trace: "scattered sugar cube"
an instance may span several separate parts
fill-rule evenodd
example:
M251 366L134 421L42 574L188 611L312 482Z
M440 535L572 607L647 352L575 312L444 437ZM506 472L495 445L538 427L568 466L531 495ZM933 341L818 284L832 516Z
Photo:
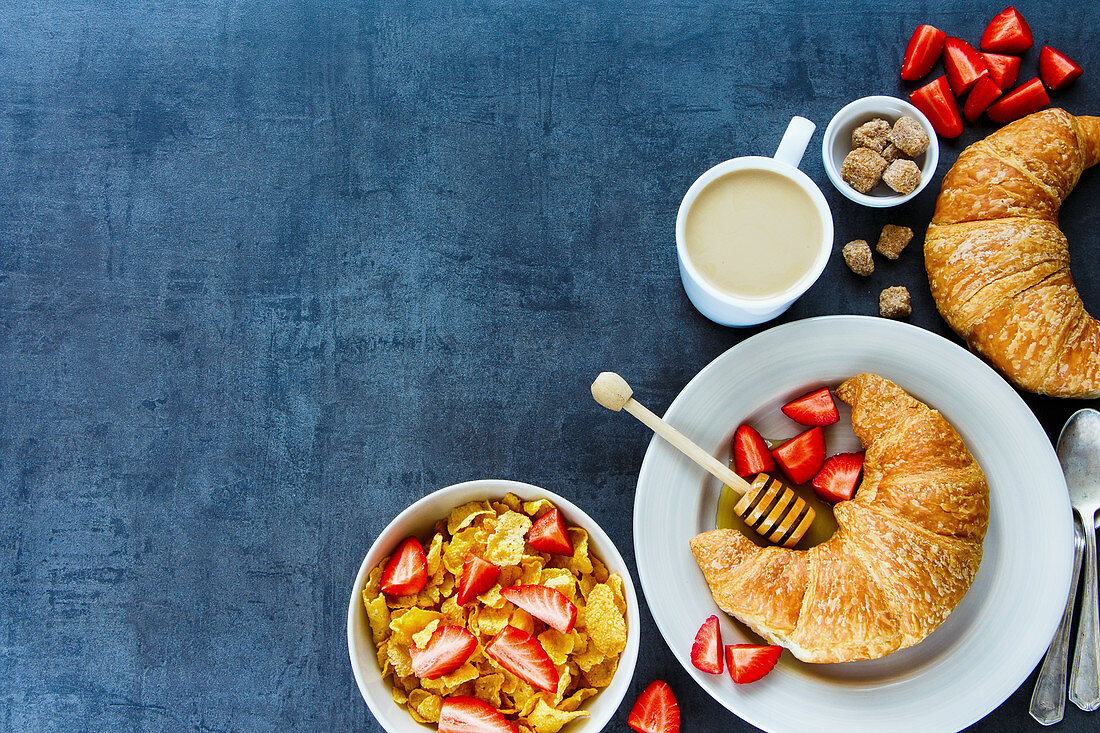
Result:
M858 275L867 276L871 275L874 270L874 264L870 247L866 241L857 239L850 242L845 245L842 251L843 256L846 263L851 270Z
M911 160L898 159L890 163L881 177L893 190L901 194L910 194L918 188L921 178L921 172L916 163Z
M892 143L890 143L884 149L881 154L884 159L889 163L899 159L904 159L908 157Z
M887 318L904 318L911 314L910 294L905 286L893 286L883 290L880 295L880 316Z
M882 255L892 260L896 260L915 235L910 227L887 224L883 228L875 249Z
M888 135L888 142L893 143L896 147L907 155L913 157L921 155L928 149L930 142L928 135L919 122L910 116L902 116L895 123Z
M887 120L880 118L875 118L865 123L852 130L852 148L858 148L863 147L872 149L876 152L881 152L888 143L887 138L891 130L890 124Z
M880 154L868 148L856 148L847 155L841 167L841 175L844 181L854 189L862 193L869 193L880 181L887 164Z

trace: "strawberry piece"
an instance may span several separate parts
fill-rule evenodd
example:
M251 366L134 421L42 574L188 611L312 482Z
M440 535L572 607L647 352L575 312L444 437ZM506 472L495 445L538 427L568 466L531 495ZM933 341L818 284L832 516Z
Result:
M1021 65L1020 57L991 53L982 53L990 72L990 77L1002 91L1012 86L1017 80Z
M749 425L743 424L737 428L732 440L733 470L738 475L744 477L750 476L760 473L774 470L776 465L767 445L761 435Z
M477 698L465 696L453 696L445 699L442 704L438 724L438 733L518 733L518 729L497 710L488 704Z
M1044 84L1053 91L1061 89L1069 85L1083 74L1083 69L1066 55L1049 46L1044 45L1040 52L1039 63L1039 74Z
M809 426L825 426L833 424L839 421L839 414L829 388L823 387L784 405L781 409L784 414L799 424Z
M469 552L464 561L459 583L456 601L460 606L465 605L473 600L479 595L493 587L500 573L500 568Z
M938 134L945 138L956 138L963 132L963 125L956 101L946 77L942 76L909 94L910 100L929 120Z
M760 645L738 644L726 646L726 664L733 682L739 684L755 682L765 676L773 669L779 658L783 647L771 645L765 646Z
M722 643L718 616L712 615L703 622L695 637L691 653L691 660L694 666L702 671L713 674L720 674L723 670Z
M567 635L572 629L576 620L578 609L567 597L555 589L540 585L522 585L502 588L501 594L504 598L554 629Z
M552 693L556 692L559 678L559 674L552 661L539 641L524 631L508 625L488 643L485 649L486 653L505 669L537 688Z
M834 502L849 500L854 496L862 469L864 458L864 452L837 454L827 459L818 473L814 476L812 483L815 493L825 501Z
M384 593L393 596L404 596L418 594L427 583L427 571L426 558L421 543L414 537L407 537L398 547L385 566L381 580L381 588Z
M793 484L802 484L811 479L821 468L825 460L825 445L822 428L814 427L785 442L782 446L772 450L772 454L780 467Z
M901 69L901 79L909 81L915 81L926 75L932 68L943 49L946 33L930 25L920 25L915 30L906 48Z
M982 114L1003 92L1000 88L990 77L983 77L974 85L969 94L963 109L963 115L970 122L975 122Z
M1032 46L1033 38L1032 33L1025 19L1013 6L1009 6L991 20L982 35L979 47L984 51L990 51L1007 54L1021 54Z
M478 641L476 637L463 627L452 625L438 626L430 637L424 648L420 649L414 644L409 647L413 672L418 677L424 679L436 679L457 669L466 661L477 647Z
M631 709L627 722L630 728L639 733L678 733L680 724L679 706L668 684L661 680L654 680L641 694Z
M944 68L949 82L952 89L957 96L961 96L971 88L979 79L989 76L988 66L983 56L967 42L961 39L949 36L944 42Z
M1050 103L1049 97L1042 83L1039 78L1034 78L999 99L987 109L987 115L993 122L1004 123L1012 121L1047 107Z
M553 554L572 555L574 551L572 542L558 508L553 508L544 514L534 522L528 533L528 543L535 549L539 551Z

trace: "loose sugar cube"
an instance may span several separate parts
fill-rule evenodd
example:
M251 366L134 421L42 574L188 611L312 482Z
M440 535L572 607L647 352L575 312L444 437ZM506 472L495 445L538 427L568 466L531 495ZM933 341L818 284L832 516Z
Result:
M887 164L880 154L868 148L858 148L851 151L844 160L841 169L841 175L844 181L854 189L862 193L869 193L880 181Z
M910 294L905 286L893 286L883 290L880 295L880 316L887 318L904 318L911 314Z
M921 178L921 172L916 163L910 160L898 159L889 164L882 176L882 180L895 191L901 194L910 194L918 188Z
M881 118L876 118L857 127L852 134L852 148L866 147L880 153L888 143L887 138L891 130L889 122Z
M864 240L853 240L845 245L842 251L843 256L846 263L851 270L858 275L867 276L871 275L874 270L874 266L871 249L868 243Z
M892 143L890 143L884 149L881 154L884 159L889 163L899 159L905 159L907 156Z
M919 122L910 116L902 116L895 123L888 135L888 142L894 145L908 156L913 157L921 155L928 149L930 142L928 135Z
M883 228L876 246L878 252L889 259L896 260L912 239L914 234L911 228L887 223Z

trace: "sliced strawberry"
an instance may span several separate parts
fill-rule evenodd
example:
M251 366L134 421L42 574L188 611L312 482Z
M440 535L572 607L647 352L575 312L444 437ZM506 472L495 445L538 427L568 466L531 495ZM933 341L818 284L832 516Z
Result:
M963 115L970 122L975 122L982 114L1003 92L990 77L983 77L974 85L969 94L963 109Z
M946 33L930 25L920 25L915 30L906 48L901 71L901 79L909 81L915 81L926 75L932 68L943 49Z
M1032 33L1025 19L1013 6L1009 6L991 20L983 33L980 43L980 48L984 51L990 51L1007 54L1020 54L1030 48L1033 42Z
M463 627L452 625L438 626L421 650L414 644L409 647L413 671L416 676L423 679L435 679L458 669L470 656L476 648L478 643L477 638Z
M384 593L393 596L405 596L419 593L427 583L427 571L426 558L421 543L414 537L407 537L398 547L385 566L381 580L381 588Z
M827 459L818 473L814 476L812 483L815 493L825 501L834 502L849 500L854 496L862 469L864 458L864 452L837 454Z
M722 643L718 616L712 615L703 622L695 637L691 653L691 660L694 666L702 671L713 674L720 674L723 670Z
M668 684L661 680L655 680L642 692L629 713L628 726L639 733L678 733L680 724L679 706Z
M479 595L493 587L500 573L500 568L469 552L464 561L459 583L456 601L460 606L465 605L473 600Z
M1049 96L1039 78L1034 78L999 99L987 109L987 115L993 122L1006 123L1015 120L1045 108L1050 104Z
M945 138L956 138L963 132L963 125L955 98L948 83L946 76L942 76L909 94L910 100L929 120L938 134Z
M1020 57L991 53L982 53L990 72L990 77L1002 91L1012 86L1017 80L1021 65Z
M967 91L981 78L989 76L988 66L983 56L967 42L961 39L949 36L944 42L944 68L949 82L952 89L957 96L961 96Z
M781 408L783 413L799 424L809 426L825 426L833 424L839 421L839 414L829 388L823 387L786 404Z
M541 585L522 585L502 588L501 594L504 598L554 629L567 635L572 629L576 620L578 609L571 601L558 590Z
M760 645L738 644L726 646L726 664L734 683L741 684L754 682L765 676L773 669L779 658L783 647L771 645L765 646Z
M535 549L539 551L553 554L572 555L574 550L572 542L558 508L553 508L544 514L534 522L528 534L528 543Z
M825 445L822 428L814 427L789 440L771 452L775 460L793 484L802 484L811 479L821 468L825 460Z
M743 477L751 476L760 473L774 470L776 466L775 462L764 439L757 431L747 424L743 424L737 428L733 437L731 449L734 463L733 468L735 473Z
M1039 63L1039 74L1044 84L1053 91L1061 89L1069 85L1083 74L1083 69L1066 55L1049 46L1044 45L1040 52Z
M537 688L552 693L557 689L559 673L539 641L522 630L508 625L485 646L485 653L510 672Z
M438 725L438 733L518 733L518 729L497 710L488 704L477 698L465 696L453 696L445 699L440 710Z

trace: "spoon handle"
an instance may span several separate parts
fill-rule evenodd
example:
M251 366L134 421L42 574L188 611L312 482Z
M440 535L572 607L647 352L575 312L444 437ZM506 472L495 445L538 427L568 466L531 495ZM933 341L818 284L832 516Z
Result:
M1081 614L1070 683L1069 699L1082 710L1091 711L1100 707L1100 611L1098 607L1096 542L1093 516L1086 517L1082 516L1083 524L1090 528L1085 533L1086 543L1084 561L1085 579Z
M1052 725L1063 720L1066 697L1067 664L1071 625L1074 612L1085 541L1084 532L1074 519L1074 561L1071 584L1062 620L1048 649L1031 699L1029 711L1032 717L1042 725Z

